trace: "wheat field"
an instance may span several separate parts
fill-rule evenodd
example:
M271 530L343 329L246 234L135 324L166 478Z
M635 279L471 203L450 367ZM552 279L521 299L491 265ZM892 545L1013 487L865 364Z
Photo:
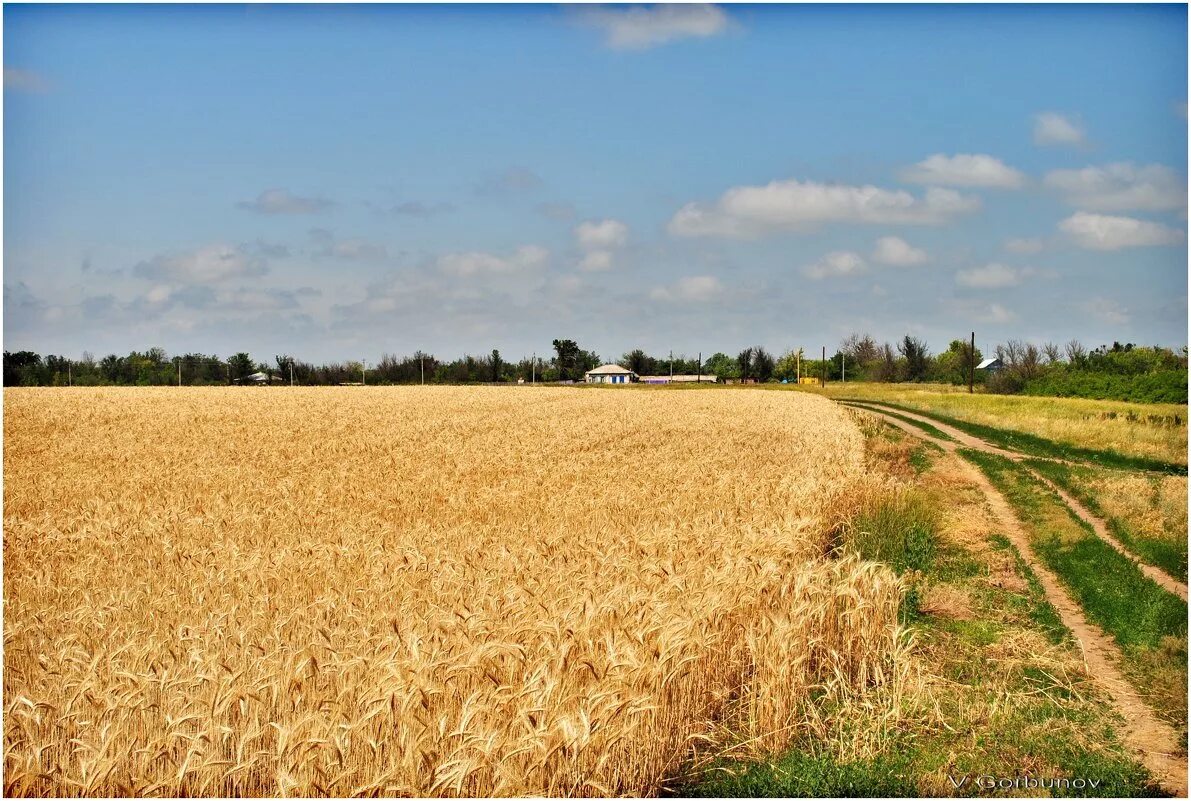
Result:
M778 748L816 723L820 696L837 700L892 681L900 641L895 618L902 588L891 572L875 564L825 557L831 532L850 512L864 459L862 436L843 410L810 394L762 392L645 392L547 388L344 388L7 389L4 394L4 782L7 795L595 795L652 793L699 747L726 730L753 749Z

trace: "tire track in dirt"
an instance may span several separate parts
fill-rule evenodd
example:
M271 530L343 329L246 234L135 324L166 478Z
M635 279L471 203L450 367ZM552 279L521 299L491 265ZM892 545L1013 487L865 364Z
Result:
M1183 600L1188 601L1188 586L1157 567L1143 561L1112 534L1106 521L1093 513L1062 488L1024 463L1025 459L1039 459L1022 453L1001 448L946 424L927 417L898 409L889 411L901 416L934 426L938 430L950 436L963 446L971 449L1002 456L1019 464L1035 478L1055 493L1077 516L1091 527L1097 536L1139 567L1142 572L1160 586ZM894 420L876 403L855 403L849 402L844 405L880 414L887 420ZM914 429L919 433L929 436L928 432ZM954 447L955 443L946 443ZM937 444L944 444L940 439Z
M1124 721L1122 732L1123 739L1166 791L1184 799L1188 794L1188 765L1186 746L1172 726L1158 719L1118 668L1122 653L1108 636L1086 618L1082 609L1051 570L1034 557L1027 533L1008 502L981 471L965 459L959 458L959 463L968 477L982 492L1002 531L1037 577L1047 598L1080 646L1089 675L1105 688ZM959 440L954 442L937 438L911 424L870 408L859 408L905 432L938 446L954 456L961 445L991 452L1009 453L967 435L963 437L976 443L971 445L933 420L923 420Z

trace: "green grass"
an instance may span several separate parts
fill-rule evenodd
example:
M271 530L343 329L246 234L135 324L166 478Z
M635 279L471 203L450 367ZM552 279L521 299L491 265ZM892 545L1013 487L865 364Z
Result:
M841 763L828 756L816 756L799 751L791 751L770 762L766 761L743 764L725 761L712 765L699 781L678 788L677 794L686 797L840 797L845 798L918 796L918 789L909 757L902 752L861 761Z
M1115 451L1084 448L1036 436L1028 433L995 427L959 419L932 411L928 412L886 401L865 401L872 404L921 415L941 422L1003 448L1017 451L1030 456L1088 463L1110 468L1151 471L1179 475L1187 475L1187 466L1144 457L1130 456Z
M926 432L938 439L954 442L954 438L931 424L885 409L872 409L865 401L846 399L840 399L841 404L855 408L874 410Z
M1053 644L1058 644L1071 640L1072 634L1062 621L1058 612L1046 598L1045 591L1036 575L1006 537L995 533L989 539L994 548L1012 554L1019 573L1025 578L1028 589L1028 597L1010 595L1006 600L1007 605L1025 613Z
M1094 514L1104 519L1113 535L1132 552L1144 561L1157 567L1173 577L1185 583L1188 577L1188 555L1187 542L1183 540L1176 542L1139 536L1129 521L1107 514L1094 494L1090 492L1070 465L1042 460L1027 460L1027 464L1034 470L1064 489L1083 504Z
M1113 638L1124 652L1124 672L1160 715L1185 730L1187 723L1187 604L1143 574L1136 564L1100 539L1054 493L1021 466L997 455L963 449L959 452L978 466L1006 497L1031 532L1031 543L1039 558L1059 576L1091 620Z
M887 563L899 573L926 570L932 563L935 551L935 533L938 523L938 515L934 506L923 494L908 492L886 498L865 508L856 516L845 535L843 544L865 559Z

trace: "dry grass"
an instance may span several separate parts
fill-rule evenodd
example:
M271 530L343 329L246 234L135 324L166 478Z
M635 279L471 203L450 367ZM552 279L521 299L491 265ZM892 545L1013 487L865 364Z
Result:
M882 400L979 424L1026 433L1078 447L1113 451L1130 456L1154 458L1178 464L1187 464L1187 406L1178 404L1147 404L1068 398L967 394L966 389L943 385L925 385L858 383L828 384L826 395Z
M1087 472L1095 477L1086 482L1104 513L1127 523L1134 535L1140 538L1176 543L1186 542L1188 535L1188 484L1185 476L1148 476L1101 470Z
M771 393L617 393L520 388L164 389L6 390L4 469L5 790L8 795L598 795L651 793L723 721L758 748L773 749L822 725L813 697L885 717L896 713L902 639L895 624L901 585L887 568L852 560L826 561L827 534L848 514L850 482L864 462L862 437L843 411L814 396Z

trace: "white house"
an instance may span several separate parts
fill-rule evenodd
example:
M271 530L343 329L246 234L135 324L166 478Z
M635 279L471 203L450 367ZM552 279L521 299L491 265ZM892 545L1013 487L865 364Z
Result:
M258 384L279 383L284 380L279 376L270 376L264 372L257 372L236 380L240 384Z
M600 383L621 384L633 383L638 381L638 375L634 372L619 365L613 364L606 364L588 371L584 375L585 383L592 384Z
M986 358L974 369L980 370L997 371L1003 369L1004 365L1001 359L997 358Z

